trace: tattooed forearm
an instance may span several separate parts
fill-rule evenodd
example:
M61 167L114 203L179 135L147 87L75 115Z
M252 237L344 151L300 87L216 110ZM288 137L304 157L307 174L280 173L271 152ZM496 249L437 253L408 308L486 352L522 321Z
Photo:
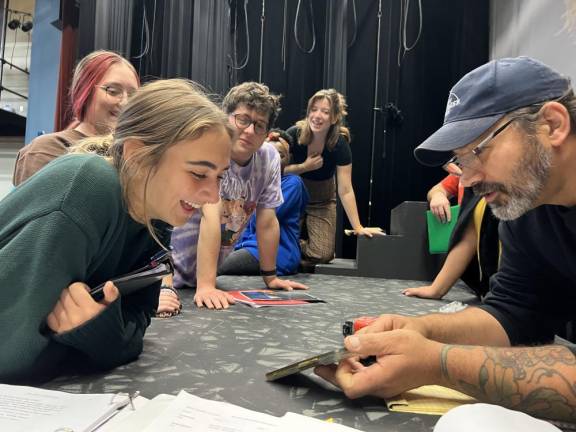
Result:
M441 351L440 365L443 378L454 387L482 401L500 405L525 412L539 417L565 420L576 422L576 359L573 353L565 347L555 346L512 348L496 348L446 345Z

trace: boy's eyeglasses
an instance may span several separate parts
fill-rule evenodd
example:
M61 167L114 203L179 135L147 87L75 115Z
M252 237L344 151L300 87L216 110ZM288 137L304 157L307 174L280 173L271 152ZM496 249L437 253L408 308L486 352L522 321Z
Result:
M263 135L267 134L269 129L267 123L259 120L253 120L249 115L245 114L231 114L234 120L236 127L242 130L247 129L250 125L254 124L254 133L258 135Z

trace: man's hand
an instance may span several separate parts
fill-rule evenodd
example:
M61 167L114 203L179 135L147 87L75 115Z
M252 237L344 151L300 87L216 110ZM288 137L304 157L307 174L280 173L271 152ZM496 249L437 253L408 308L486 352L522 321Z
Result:
M100 302L96 302L89 293L89 288L86 284L79 282L73 283L63 290L57 303L52 311L47 318L47 324L50 329L56 333L60 334L73 329L85 323L97 315L119 297L119 291L113 283L109 281L105 284L103 291L105 296Z
M198 288L194 297L194 300L198 308L205 307L209 309L227 309L231 304L235 304L235 299L231 295L224 291L218 289L214 287L215 288Z
M265 281L269 289L273 289L290 291L295 289L304 290L310 289L305 285L298 282L286 279L282 279L275 277L269 279L265 277Z
M446 196L442 193L435 193L432 197L430 201L430 209L440 223L447 223L451 221L451 215L450 202Z
M369 325L359 330L356 334L375 333L403 329L416 331L425 337L427 337L427 330L422 321L415 317L410 317L398 315L385 314L387 315L382 315Z
M409 330L392 330L394 331L354 335L345 339L345 346L349 351L358 353L359 357L343 360L339 365L321 366L315 369L316 374L337 386L341 388L348 397L355 398L370 395L386 398L397 395L407 390L429 384L441 383L440 360L442 344L424 338L420 333ZM359 358L364 358L372 355L376 357L376 363L366 367L359 362Z

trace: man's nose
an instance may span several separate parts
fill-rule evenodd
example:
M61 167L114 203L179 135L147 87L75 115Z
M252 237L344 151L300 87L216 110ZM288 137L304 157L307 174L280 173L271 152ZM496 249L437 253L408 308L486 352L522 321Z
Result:
M482 181L484 177L480 170L478 170L467 168L462 168L462 174L460 177L460 184L464 187L471 187Z

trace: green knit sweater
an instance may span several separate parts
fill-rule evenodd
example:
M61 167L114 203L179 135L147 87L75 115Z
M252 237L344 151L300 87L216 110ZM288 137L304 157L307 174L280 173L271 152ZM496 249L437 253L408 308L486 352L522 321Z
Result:
M131 295L120 298L91 320L77 328L59 335L43 331L45 319L55 305L63 289L76 281L82 281L92 287L144 265L159 248L152 239L145 226L134 221L125 210L117 171L101 157L92 155L69 155L58 158L10 193L0 204L0 361L0 382L31 382L48 378L62 371L63 361L72 359L101 368L109 368L134 359L141 353L144 333L158 304L159 284Z

